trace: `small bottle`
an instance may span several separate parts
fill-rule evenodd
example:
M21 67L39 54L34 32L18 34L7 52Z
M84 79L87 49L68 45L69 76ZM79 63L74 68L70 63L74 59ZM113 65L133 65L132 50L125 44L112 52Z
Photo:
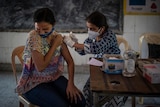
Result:
M136 57L136 52L135 51L130 49L130 50L125 51L123 55L124 60L125 64L125 66L124 70L122 74L124 75L122 76L131 77L135 76L136 72L135 71L135 65L136 59L137 55Z

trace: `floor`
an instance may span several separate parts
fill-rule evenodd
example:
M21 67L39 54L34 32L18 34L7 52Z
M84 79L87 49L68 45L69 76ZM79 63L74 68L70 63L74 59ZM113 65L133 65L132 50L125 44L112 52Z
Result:
M17 95L14 91L15 85L15 79L14 79L12 71L11 66L10 64L4 64L0 63L0 107L18 107L18 102ZM76 66L75 71L75 78L74 78L76 86L81 90L82 90L85 83L89 76L89 72L88 71L89 69L87 65L83 65L85 66ZM136 98L136 107L160 107L160 98L144 98L144 104L142 105L138 103L138 98ZM131 98L129 97L126 103L123 107L131 107ZM18 75L20 75L20 71L21 67L19 66L17 67L19 71L18 70ZM67 74L65 71L64 75L67 76Z

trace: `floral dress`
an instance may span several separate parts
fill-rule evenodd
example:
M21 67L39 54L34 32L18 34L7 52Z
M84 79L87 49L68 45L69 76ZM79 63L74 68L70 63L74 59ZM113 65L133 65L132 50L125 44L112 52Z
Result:
M23 58L24 60L22 72L16 88L16 92L20 94L26 93L28 91L35 87L39 84L41 83L53 81L57 79L62 73L64 67L63 66L64 61L62 56L61 53L61 46L57 47L57 48L54 53L48 66L41 72L37 71L35 67L34 63L31 56L31 51L35 50L41 53L45 56L49 50L50 48L50 46L47 41L46 38L41 38L43 37L39 36L35 30L34 30L29 33L29 36L26 42L26 45L24 51Z

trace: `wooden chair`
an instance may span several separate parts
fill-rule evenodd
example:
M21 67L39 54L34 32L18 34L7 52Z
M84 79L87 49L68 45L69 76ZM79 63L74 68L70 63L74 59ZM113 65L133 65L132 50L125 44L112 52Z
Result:
M12 63L12 68L14 76L16 80L16 85L18 83L18 79L16 69L16 65L15 61L16 57L17 56L21 64L22 65L23 65L23 61L22 57L24 49L25 46L19 46L15 48L12 52L11 61L12 61L11 65ZM28 101L21 95L18 95L19 103L19 107L39 107L37 106L32 104Z

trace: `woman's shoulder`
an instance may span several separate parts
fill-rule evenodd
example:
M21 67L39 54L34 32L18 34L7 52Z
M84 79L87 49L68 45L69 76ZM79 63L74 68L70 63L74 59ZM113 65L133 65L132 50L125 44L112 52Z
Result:
M111 30L109 29L104 33L104 37L115 37L115 33Z
M114 35L116 34L110 29L108 29L107 32L107 34Z
M52 34L53 36L58 35L62 36L62 34L58 33L60 32L54 31Z

